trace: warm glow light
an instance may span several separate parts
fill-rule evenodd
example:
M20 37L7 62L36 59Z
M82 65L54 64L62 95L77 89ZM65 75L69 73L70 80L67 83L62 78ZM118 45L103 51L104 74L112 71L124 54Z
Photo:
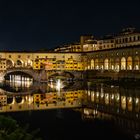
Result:
M132 102L132 97L129 97L129 102Z
M99 92L96 92L96 96L99 97Z
M139 102L139 98L136 98L136 101L135 101L137 105Z
M56 84L56 88L59 92L61 87L61 83L60 79L58 79Z
M114 99L114 94L112 94L111 99Z
M104 96L104 93L101 93L101 98L105 97Z

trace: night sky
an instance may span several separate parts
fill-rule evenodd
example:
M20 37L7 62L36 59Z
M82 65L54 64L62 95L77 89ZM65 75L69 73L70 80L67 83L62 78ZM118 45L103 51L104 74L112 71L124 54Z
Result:
M129 27L135 27L140 31L140 3L137 2L140 0L122 1L113 1L115 0L110 1L102 0L103 1L97 0L59 0L20 0L16 1L12 0L1 0L0 3L0 50L48 50L54 48L59 45L74 42L79 40L80 35L91 34L96 37L100 37L100 36L119 32L122 28Z

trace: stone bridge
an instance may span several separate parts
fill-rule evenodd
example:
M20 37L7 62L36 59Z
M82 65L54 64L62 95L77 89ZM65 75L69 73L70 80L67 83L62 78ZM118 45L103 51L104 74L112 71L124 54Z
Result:
M53 70L48 71L42 70L34 70L31 68L10 68L5 71L0 72L0 80L4 80L5 76L10 73L17 72L22 72L29 75L33 77L34 81L40 81L38 82L43 81L47 81L48 79L49 78L54 75L54 76L58 74L58 75L62 75L66 77L70 77L69 76L74 79L82 79L83 75L83 72L81 71L69 71Z
M4 79L4 77L8 74L15 72L22 72L31 76L32 76L35 81L39 81L41 76L39 75L42 75L38 72L33 70L34 69L28 68L8 68L10 69L5 70L7 71L1 72L1 78Z

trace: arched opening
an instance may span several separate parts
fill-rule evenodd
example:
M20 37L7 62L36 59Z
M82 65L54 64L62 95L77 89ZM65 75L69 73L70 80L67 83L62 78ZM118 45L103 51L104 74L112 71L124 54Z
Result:
M100 59L100 63L99 67L102 71L104 68L104 60L102 59Z
M29 90L29 89L33 84L33 77L30 75L26 73L19 71L15 71L7 73L4 77L4 87L6 91L15 92L24 92L28 90Z
M104 69L107 70L109 69L109 61L110 60L106 59L104 61Z
M14 62L13 61L8 59L7 61L6 59L6 64L7 68L12 68L14 66Z
M97 59L95 59L95 69L99 69L99 60Z
M28 59L26 63L27 68L28 67L32 67L32 60Z
M121 107L124 111L126 108L126 97L125 96L121 96Z
M110 61L110 69L113 70L115 69L114 64L114 59L111 58Z
M21 60L17 60L16 65L16 67L22 67L23 66L23 62Z
M92 58L91 63L91 69L94 69L94 60Z
M15 100L17 104L18 102L18 104L23 102L22 96L15 96Z
M115 63L115 70L118 71L119 71L120 68L119 63L119 58L116 58Z
M88 69L91 69L91 63L89 59L88 59L87 63L88 61Z
M14 104L15 99L14 98L13 96L7 96L7 104Z
M132 57L128 57L127 60L127 70L132 70Z
M139 70L139 57L137 55L134 59L134 68L135 70Z
M121 60L121 70L126 70L126 61L125 57L122 57Z

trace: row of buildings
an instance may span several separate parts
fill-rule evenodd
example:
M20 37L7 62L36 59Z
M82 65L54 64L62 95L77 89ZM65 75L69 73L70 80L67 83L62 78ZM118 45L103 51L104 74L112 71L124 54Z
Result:
M80 42L67 45L64 45L56 48L51 52L7 52L9 51L4 52L0 52L0 71L4 71L8 69L9 68L31 68L34 70L65 70L67 71L72 70L76 70L80 71L89 69L102 70L113 70L117 71L124 70L139 70L140 68L140 52L139 48L140 44L140 32L136 31L136 29L134 28L127 28L122 30L119 34L111 36L110 35L103 37L105 38L96 39L92 36L91 35L83 36L80 37Z
M138 31L134 28L128 28L124 29L119 33L115 35L107 35L98 39L91 35L81 36L80 38L80 42L71 44L65 45L60 46L54 49L55 52L86 52L99 50L108 49L117 48L133 46L140 45L140 32Z
M0 70L3 71L7 70L9 68L31 68L34 70L71 70L79 70L79 71L84 69L83 63L82 60L82 54L80 53L58 53L54 52L50 53L46 52L0 52Z

